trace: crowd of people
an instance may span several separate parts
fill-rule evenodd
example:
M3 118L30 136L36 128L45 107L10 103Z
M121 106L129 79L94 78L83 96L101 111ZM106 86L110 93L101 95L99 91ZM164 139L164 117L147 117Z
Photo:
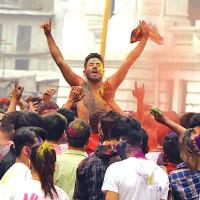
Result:
M145 87L137 88L137 81L132 92L137 101L137 111L128 113L123 111L114 100L115 91L124 79L129 69L142 52L145 46L149 36L148 24L141 22L141 31L143 31L143 37L136 47L130 53L120 67L117 72L103 82L104 64L102 57L97 53L91 53L85 59L83 72L85 80L73 72L62 56L51 34L51 17L49 22L41 24L47 39L51 55L60 69L64 77L71 87L69 98L61 108L51 99L57 90L51 88L43 92L43 96L29 96L23 100L23 92L24 88L16 83L9 97L0 99L0 117L1 121L0 128L0 200L38 200L42 199L67 200L171 200L198 200L200 193L200 114L191 112L178 114L173 111L159 111L153 114L149 114L150 105L144 104Z

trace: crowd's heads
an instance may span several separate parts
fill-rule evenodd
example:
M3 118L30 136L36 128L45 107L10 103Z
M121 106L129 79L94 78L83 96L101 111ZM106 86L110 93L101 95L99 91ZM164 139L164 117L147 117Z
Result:
M91 133L96 134L98 134L98 125L100 121L100 118L106 114L108 112L104 109L100 108L94 108L91 112L90 110L89 117L89 124L91 131Z
M29 127L24 127L26 128L22 128L18 129L14 135L13 140L15 147L16 158L20 156L22 151L25 146L27 148L23 150L27 153L28 157L30 155L30 151L32 146L37 143L41 143L42 142L41 138L37 136L34 132L29 129Z
M123 118L123 116L119 113L115 111L112 110L108 112L100 118L100 125L101 131L99 131L100 136L103 137L100 139L105 140L110 140L116 138L114 139L120 138L115 134L113 134L111 135L110 131L117 121Z
M84 63L84 67L86 70L86 66L89 59L94 58L98 58L102 63L104 66L104 62L103 59L100 54L96 53L90 53L85 59Z
M63 137L65 129L67 125L67 121L64 116L58 113L52 112L54 113L50 113L43 116L43 127L46 131L47 133L46 140L51 141L58 141Z
M28 111L26 112L24 112L23 115L26 121L28 127L29 126L33 126L40 127L42 128L43 126L43 118L36 113Z
M41 184L41 187L45 194L45 197L48 196L52 199L54 199L55 195L54 197L53 193L57 195L57 192L55 188L53 178L55 169L56 155L55 149L51 145L46 142L42 144L37 144L32 147L30 157L31 164L30 165L31 170L34 170L39 176Z
M180 158L179 143L179 137L176 133L172 132L174 133L167 134L164 139L163 144L163 150L165 155L166 155L169 162L174 164L178 164L182 162L182 159Z
M46 101L42 103L41 103L38 108L38 113L41 117L42 116L49 113L56 112L56 111L59 107L55 102L51 101Z
M72 122L71 122L68 127L66 135L67 135L66 139L71 147L78 148L83 148L88 142L90 135L90 130L89 126L85 121L81 120L76 120Z
M180 125L187 129L189 128L193 128L194 127L190 127L190 120L193 116L197 114L198 113L192 112L186 112L188 113L184 113L180 118Z
M196 149L195 148L192 140L191 139L192 135L193 135L195 130L193 129L187 129L187 131L183 134L181 134L179 138L179 142L180 156L185 163L186 165L190 170L191 171L200 170L200 155L198 150Z
M66 119L68 124L72 123L71 122L75 120L75 115L73 111L68 108L62 107L60 108L59 109L58 107L57 112L63 115Z

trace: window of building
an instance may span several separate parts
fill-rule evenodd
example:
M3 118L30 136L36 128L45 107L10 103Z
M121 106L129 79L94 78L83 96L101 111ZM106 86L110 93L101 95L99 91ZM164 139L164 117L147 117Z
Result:
M191 25L194 26L195 26L196 20L200 20L200 1L198 0L189 0L188 3L188 8L189 20L191 21Z
M30 50L31 33L31 26L25 26L19 25L18 27L17 42L17 50L21 50L23 51L27 50Z
M0 4L16 4L17 2L17 0L0 0Z
M18 70L28 70L29 68L29 60L24 60L16 59L15 62L15 69Z

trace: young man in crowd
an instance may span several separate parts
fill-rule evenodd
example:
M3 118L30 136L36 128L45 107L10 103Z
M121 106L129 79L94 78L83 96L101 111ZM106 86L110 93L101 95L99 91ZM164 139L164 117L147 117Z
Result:
M173 132L174 133L167 134L164 139L163 144L163 150L165 163L165 167L168 174L173 170L174 170L176 166L182 162L182 159L180 158L179 143L179 136L177 134Z
M61 154L62 152L62 150L60 146L59 145L62 141L66 130L67 122L66 118L62 115L58 113L54 112L53 113L49 113L43 116L43 126L47 133L46 139L45 141L49 143L55 148L56 154L57 155Z
M27 127L25 128L18 129L14 135L13 140L15 147L16 161L14 165L12 165L2 178L0 184L0 189L2 192L9 188L12 189L16 184L20 184L21 181L31 178L31 174L29 168L28 169L29 162L29 158L32 146L37 143L41 143L42 139L39 137Z
M153 161L146 159L142 151L141 145L142 141L141 126L139 122L135 119L125 118L116 123L114 131L119 131L122 135L123 143L121 144L120 153L124 154L125 160L112 164L107 170L105 175L104 182L102 187L102 191L106 193L106 200L130 200L134 199L141 200L167 200L168 195L169 183L167 174L157 165Z
M90 129L88 125L85 121L81 120L75 120L69 124L66 134L66 139L68 146L68 150L63 153L62 154L57 156L56 170L55 171L54 178L55 184L64 190L68 195L71 200L72 200L74 192L75 183L76 177L76 171L79 164L83 159L87 157L86 153L84 152L87 145L89 141L90 133Z
M99 125L99 133L101 142L90 156L84 159L79 165L77 171L77 176L76 180L75 191L73 199L76 200L81 200L85 199L90 200L105 200L105 194L101 190L105 173L109 165L113 163L121 160L121 159L117 152L116 146L120 140L120 133L110 134L110 131L117 121L123 117L120 114L112 110L101 117Z

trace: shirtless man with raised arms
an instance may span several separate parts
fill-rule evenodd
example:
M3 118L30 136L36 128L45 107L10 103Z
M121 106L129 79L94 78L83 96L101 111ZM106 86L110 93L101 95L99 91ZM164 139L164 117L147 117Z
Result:
M98 107L103 108L110 111L110 108L101 97L98 90L103 89L104 84L102 78L104 74L104 63L102 57L97 53L92 53L87 56L85 60L83 73L87 80L85 80L73 72L69 66L65 61L53 38L51 34L51 26L52 20L50 16L49 22L43 23L39 26L43 29L46 36L50 52L54 60L60 69L64 77L67 82L71 87L76 86L83 86L83 92L86 93L81 101L80 100L77 104L78 117L88 122L89 113L93 108ZM129 69L142 52L147 42L149 36L149 32L148 27L145 22L142 22L141 25L143 33L143 37L136 47L129 53L125 60L114 74L106 79L112 86L114 93L118 87L124 79Z

